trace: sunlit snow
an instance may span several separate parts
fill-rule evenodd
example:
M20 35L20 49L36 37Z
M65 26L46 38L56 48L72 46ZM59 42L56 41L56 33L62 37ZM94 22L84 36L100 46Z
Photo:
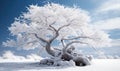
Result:
M39 65L39 62L29 62L23 61L25 62L21 61L23 62L15 62L11 60L11 62L4 62L0 61L0 71L120 71L120 59L93 59L93 62L92 60L91 65L82 67L74 66L45 66Z

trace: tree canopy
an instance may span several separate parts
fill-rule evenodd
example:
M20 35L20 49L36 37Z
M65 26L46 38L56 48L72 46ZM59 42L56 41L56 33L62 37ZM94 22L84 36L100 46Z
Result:
M27 8L27 12L25 12L22 14L17 18L15 18L15 20L11 25L11 27L9 27L9 32L10 30L11 35L15 37L15 39L10 39L4 42L3 41L3 45L10 47L15 47L22 48L27 50L36 48L40 48L45 47L49 54L51 54L52 56L56 55L54 53L55 48L52 48L51 44L55 41L56 40L60 42L60 46L62 46L62 49L66 49L72 45L77 44L80 46L88 45L96 47L104 47L109 45L110 39L108 35L105 32L92 28L90 23L91 19L88 12L76 7L66 7L62 5L51 3L43 6L31 5ZM50 44L51 45L48 45L46 44ZM58 47L59 49L59 46ZM46 48L47 47L49 48Z

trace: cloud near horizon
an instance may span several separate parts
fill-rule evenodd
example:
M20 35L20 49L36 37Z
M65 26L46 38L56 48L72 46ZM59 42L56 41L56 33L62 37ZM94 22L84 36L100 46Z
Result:
M5 51L2 55L1 57L0 55L0 62L17 62L15 61L19 62L30 61L41 61L39 60L43 58L39 56L40 55L34 54L26 55L25 57L23 56L16 55L11 51Z

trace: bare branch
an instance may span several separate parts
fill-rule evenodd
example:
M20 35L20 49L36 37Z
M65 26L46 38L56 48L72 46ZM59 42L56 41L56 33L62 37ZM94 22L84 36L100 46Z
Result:
M66 45L66 49L67 48L71 45L75 43L87 44L89 44L84 42L78 41L73 41L69 43Z
M48 43L48 41L40 37L35 33L27 33L30 34L36 35L34 36L40 40L40 41Z
M47 43L48 41L40 37L35 33L34 35L37 36L35 37L42 41Z
M50 39L50 43L52 43L52 41L56 39L59 35L58 30L55 34L55 36L54 36Z
M50 40L50 43L52 43L52 41L56 39L59 35L58 30L55 29L55 27L51 26L56 23L56 21L54 22L50 25L48 26L54 30L55 34Z
M64 40L62 37L61 42L63 46L64 47L65 47Z
M65 46L64 41L65 40L73 40L81 38L87 38L92 39L92 38L85 36L77 36L79 37L69 38L62 38L61 40L63 47L66 47L67 47L67 45ZM73 43L77 42L79 41L76 41ZM80 44L80 41L79 42ZM81 41L81 43L82 43L82 42Z
M36 42L39 42L36 40L32 41L26 43L28 44Z
M55 48L53 49L60 51L61 51L61 49Z
M69 38L66 39L65 37L63 40L72 40L82 38L94 39L93 38L86 36L77 36L79 37Z
M70 38L64 39L66 38L62 38L61 41L64 48L63 47L63 52L66 52L67 48L71 45L75 43L86 44L88 45L88 43L77 40L77 39L81 38L85 38L88 39L86 38L92 39L92 38L85 36L77 36L79 37ZM64 42L64 40L72 40L70 42L65 45ZM76 39L76 40L75 41L75 39Z
M39 41L36 40L32 41L25 43L28 44L37 42ZM41 43L40 42L41 46L45 47L45 45L44 45Z
M69 23L58 28L58 32L62 29L71 25L71 21L72 22L76 19L74 19L69 22Z
M59 36L59 31L64 28L70 26L72 21L75 21L73 20L75 19L71 20L69 24L64 25L58 28L58 30L55 29L55 27L51 26L57 22L55 21L50 25L48 26L53 29L55 33L55 35L51 40L50 38L50 43L54 40Z
M70 25L71 24L66 24L68 25L64 25L58 28L58 32L59 31L64 28Z
M56 21L54 22L50 25L48 26L51 28L56 32L58 31L51 25L55 24Z

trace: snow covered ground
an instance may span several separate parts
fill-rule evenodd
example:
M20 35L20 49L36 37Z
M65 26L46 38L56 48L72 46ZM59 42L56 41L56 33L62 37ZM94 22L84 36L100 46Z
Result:
M24 61L19 62L21 61L17 62L15 61L11 62L13 61L8 62L10 61L5 62L5 59L3 63L3 61L0 61L0 71L120 71L120 59L95 59L90 63L93 63L89 66L82 67L72 66L73 67L65 66L54 66L56 67L52 66L41 66L40 67L39 62L35 62L31 60L31 62L29 61L25 62L27 61L24 62Z

